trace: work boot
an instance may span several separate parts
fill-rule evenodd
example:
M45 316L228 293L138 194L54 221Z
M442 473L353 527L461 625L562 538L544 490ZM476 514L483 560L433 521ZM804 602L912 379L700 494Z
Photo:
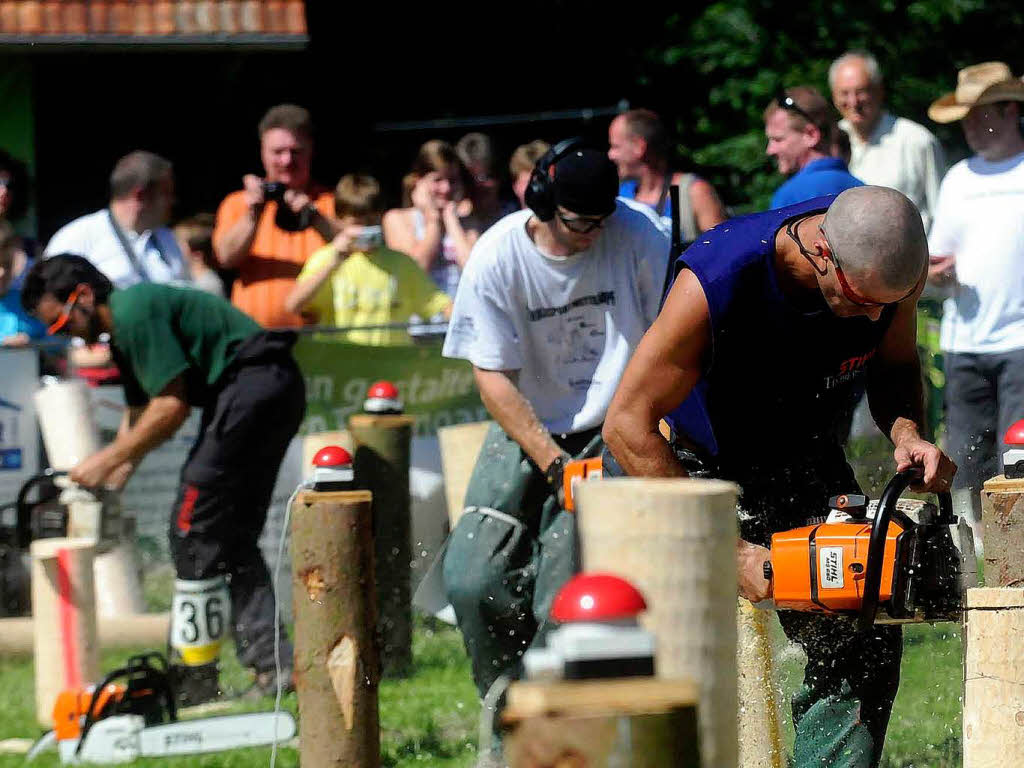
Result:
M244 699L252 700L267 697L276 697L278 676L274 668L260 672L256 672L253 684L243 695ZM282 667L280 677L282 695L295 692L292 669L288 667Z
M219 698L221 694L218 676L218 666L215 662L202 665L190 666L176 664L171 666L171 678L176 702L178 707L189 707L208 702Z

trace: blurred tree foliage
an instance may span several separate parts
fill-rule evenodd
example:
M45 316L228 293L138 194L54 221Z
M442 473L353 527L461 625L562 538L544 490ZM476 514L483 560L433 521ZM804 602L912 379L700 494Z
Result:
M644 105L676 117L679 160L683 168L699 168L737 213L764 208L781 180L764 154L763 109L780 88L804 84L815 86L830 99L826 73L832 60L848 49L868 49L878 58L885 78L888 105L895 114L920 122L940 137L951 163L967 154L958 125L938 126L925 116L929 103L954 87L958 68L981 61L1004 60L1016 74L1021 71L1024 30L1024 4L1017 0L806 0L800 4L767 0L732 0L725 2L685 5L668 17L663 27L652 31L640 63L640 87L647 96Z

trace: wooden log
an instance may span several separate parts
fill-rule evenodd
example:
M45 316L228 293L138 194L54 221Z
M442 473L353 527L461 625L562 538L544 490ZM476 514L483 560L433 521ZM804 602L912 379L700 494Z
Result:
M304 768L377 768L380 764L378 700L379 663L375 637L376 616L371 494L365 491L327 492L301 492L291 508L292 576L295 635L294 675L301 722L300 761Z
M487 421L461 424L439 428L438 432L450 529L454 530L464 508L463 503L470 478L485 437L492 422Z
M607 571L629 579L645 596L649 607L641 620L656 635L656 673L658 677L695 680L700 686L699 711L702 765L706 768L734 768L737 764L736 582L736 500L739 489L733 484L717 480L618 478L587 481L579 486L578 504L583 567L588 572Z
M1020 556L1024 548L1024 479L1008 479L1001 475L986 481L981 492L984 551L985 586L1002 587L1024 586L1024 557Z
M968 590L964 632L965 644L963 734L963 768L999 768L1024 763L1024 666L1021 662L1020 638L1024 635L1024 588L974 588Z
M156 613L152 614L126 614L107 620L100 617L97 621L98 642L101 649L122 648L160 648L166 646L169 628L169 613ZM34 620L30 617L0 618L0 656L18 656L32 654L34 645Z
M412 618L410 572L413 559L411 535L411 504L409 486L409 471L412 431L415 421L414 417L405 415L353 414L349 420L349 430L355 445L353 466L358 487L371 491L373 498L373 522L377 587L378 627L383 675L388 676L404 676L410 671L412 660Z
M510 686L502 721L513 730L504 740L505 757L510 768L521 768L532 765L585 766L629 765L633 768L661 768L665 766L696 768L700 765L696 719L697 686L690 681L634 678L611 680L536 682L518 682Z
M783 768L785 761L776 691L773 652L771 645L770 624L777 621L776 613L754 608L747 599L737 598L737 644L738 694L739 710L737 724L739 765L745 768Z
M32 606L34 620L35 697L37 722L45 728L53 728L52 711L57 695L65 689L83 687L98 680L100 672L93 575L95 547L91 540L60 538L35 540L30 545Z

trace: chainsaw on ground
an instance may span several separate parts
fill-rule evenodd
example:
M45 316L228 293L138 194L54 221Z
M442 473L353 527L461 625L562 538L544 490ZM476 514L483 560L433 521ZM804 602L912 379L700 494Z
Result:
M831 498L827 515L809 519L807 525L772 535L769 560L764 563L765 577L772 582L772 599L756 604L760 607L857 616L860 629L866 632L873 624L960 621L967 589L977 585L977 563L971 526L954 515L949 492L937 494L938 505L899 497L920 476L917 470L904 470L891 479L877 502L862 495L844 494ZM563 476L566 511L575 511L575 492L579 483L602 475L602 460L598 457L565 462Z
M166 660L161 653L152 652L131 657L125 666L108 674L99 684L82 689L65 690L58 695L54 708L54 730L41 737L27 755L28 762L55 744L62 764L96 763L103 764L130 762L141 757L164 757L197 754L244 747L269 745L291 739L296 734L296 724L290 712L262 712L178 720L173 685Z

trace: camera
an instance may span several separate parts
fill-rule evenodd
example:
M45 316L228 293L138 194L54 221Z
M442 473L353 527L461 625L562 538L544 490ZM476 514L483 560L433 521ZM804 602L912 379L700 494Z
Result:
M288 185L281 182L268 182L264 181L261 186L265 200L270 201L281 202Z

